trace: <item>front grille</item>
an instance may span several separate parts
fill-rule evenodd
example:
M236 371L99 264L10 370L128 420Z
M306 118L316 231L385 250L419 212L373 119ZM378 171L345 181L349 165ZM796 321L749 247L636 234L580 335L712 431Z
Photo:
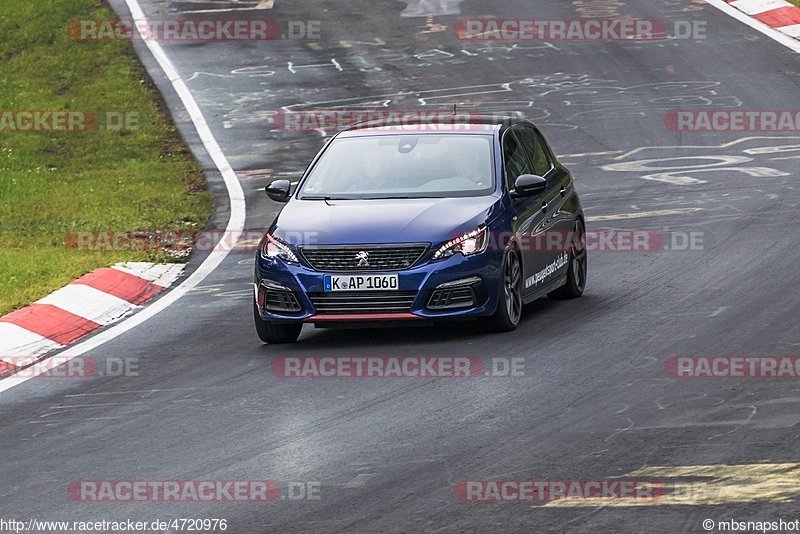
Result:
M416 291L357 291L352 292L332 293L307 293L318 314L323 315L348 314L368 314L399 313L408 312L416 295Z
M332 272L357 271L382 271L403 270L411 267L420 259L427 249L427 245L414 245L416 246L393 247L382 247L366 246L362 248L358 247L303 247L299 250L310 266L319 271Z

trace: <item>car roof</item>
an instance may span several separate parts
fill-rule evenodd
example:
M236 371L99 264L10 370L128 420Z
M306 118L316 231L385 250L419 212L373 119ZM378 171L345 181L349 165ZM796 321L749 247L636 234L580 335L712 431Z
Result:
M393 115L389 110L383 114L388 118L360 122L349 127L338 133L336 137L358 137L371 135L422 134L440 134L444 133L453 134L492 134L496 132L501 132L513 125L523 122L530 124L530 122L508 114L490 114L469 112L447 113L431 111L399 112Z

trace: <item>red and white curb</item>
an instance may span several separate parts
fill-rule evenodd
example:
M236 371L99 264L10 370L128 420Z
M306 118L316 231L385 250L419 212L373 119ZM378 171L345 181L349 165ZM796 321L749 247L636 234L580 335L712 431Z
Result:
M800 8L797 7L783 0L724 0L731 6L736 8L757 20L791 37L800 39Z
M230 210L225 232L231 236L232 242L236 242L243 233L246 215L246 198L242 187L230 163L219 145L190 90L161 45L157 40L146 39L141 27L147 25L138 25L137 31L179 99L190 120L194 125L203 147L212 160L224 183ZM169 292L139 312L107 328L88 339L79 342L59 353L59 358L66 360L80 356L95 349L142 324L175 303L199 284L225 260L230 252L230 246L223 241L219 243L194 271ZM17 375L0 380L0 394L24 383L46 371L49 364L54 359L42 361L42 368L24 376ZM141 7L138 0L124 0L132 19L146 21L147 17Z
M118 264L111 268L97 269L30 305L0 317L0 377L11 374L38 361L48 353L74 343L93 331L123 318L175 282L185 268L184 264L156 264L140 262Z

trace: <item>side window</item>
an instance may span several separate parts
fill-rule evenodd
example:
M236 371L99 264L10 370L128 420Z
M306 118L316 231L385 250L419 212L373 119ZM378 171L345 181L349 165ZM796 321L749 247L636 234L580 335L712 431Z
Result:
M551 164L548 158L546 150L538 135L531 128L521 128L517 134L519 138L525 147L529 156L533 162L534 174L539 176L543 176L551 169Z
M507 186L509 191L513 190L516 179L522 174L531 174L532 170L524 146L518 139L514 133L518 130L508 130L505 134L503 140L503 156L504 160Z

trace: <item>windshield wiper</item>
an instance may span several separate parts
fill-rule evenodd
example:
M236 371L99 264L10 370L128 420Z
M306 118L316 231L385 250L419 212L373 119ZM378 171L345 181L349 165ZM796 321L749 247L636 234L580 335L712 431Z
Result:
M406 196L408 195L393 196L360 197L339 197L316 195L310 195L308 196L303 196L298 199L303 200L322 200L326 201L345 200L374 200L397 199L415 199L436 198L440 197L424 196Z
M422 199L437 198L439 197L421 196L382 196L378 197L366 197L362 200L373 200L394 199Z

